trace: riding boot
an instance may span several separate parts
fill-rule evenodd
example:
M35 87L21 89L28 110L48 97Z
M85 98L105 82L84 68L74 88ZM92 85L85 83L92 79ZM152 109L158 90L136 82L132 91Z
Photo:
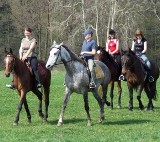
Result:
M40 81L40 76L38 71L34 71L35 78L37 82L36 86L37 88L41 88L42 86L42 85Z
M154 79L152 75L151 76L151 71L148 67L147 71L148 77L149 82L154 82Z
M89 88L93 88L91 89L96 88L95 79L96 77L94 69L91 71L91 80L89 86Z

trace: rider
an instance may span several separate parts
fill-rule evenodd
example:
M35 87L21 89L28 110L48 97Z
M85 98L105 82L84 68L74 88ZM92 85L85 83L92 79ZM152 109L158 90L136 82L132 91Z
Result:
M91 73L91 80L89 86L90 88L94 88L96 87L95 80L96 76L95 78L95 72L93 66L94 68L94 56L96 53L97 44L96 44L95 40L92 39L93 32L92 30L88 28L89 29L86 29L84 33L83 33L85 37L85 39L83 43L81 53L79 54L83 55L84 58L87 63L88 63L89 69Z
M28 28L25 28L24 32L25 38L22 39L21 44L19 51L19 56L22 61L26 61L25 60L29 61L30 65L31 65L33 72L35 76L35 78L37 82L37 88L43 87L42 86L42 84L40 82L40 76L38 70L38 61L36 55L35 50L37 46L37 44L36 39L31 36L32 29L31 31L31 29L27 27Z
M37 46L37 44L36 39L31 36L31 34L32 30L30 28L26 27L24 30L25 39L24 37L21 41L21 45L19 50L19 54L20 60L24 61L28 61L30 64L34 74L35 78L37 82L36 87L38 88L42 87L42 84L40 82L40 78L39 73L37 67L38 69L38 63L35 51L35 49ZM14 88L13 84L11 85L7 85L5 86L12 89Z
M145 39L143 34L141 30L138 28L135 33L135 37L133 41L132 42L132 49L130 50L135 51L136 55L140 58L141 58L147 70L148 76L149 78L149 82L153 82L154 80L153 76L151 76L151 64L149 60L146 55L147 47L147 40Z
M116 38L115 34L116 34L114 30L112 29L110 29L109 32L109 36L106 40L106 51L109 52L109 53L113 58L117 64L119 68L120 66L121 68L121 58L119 44L119 40L120 39ZM125 80L124 76L122 75L119 76L120 80Z
M121 65L121 60L119 46L119 39L115 37L115 31L111 29L109 31L109 36L107 40L106 38L106 51L109 52L109 53L114 59L119 66Z

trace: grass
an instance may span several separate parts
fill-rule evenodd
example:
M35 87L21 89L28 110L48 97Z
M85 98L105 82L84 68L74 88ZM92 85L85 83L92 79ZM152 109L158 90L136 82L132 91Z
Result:
M54 70L52 73L52 80L50 98L49 115L48 122L44 123L38 115L38 100L33 93L28 93L27 98L32 117L32 123L28 125L26 114L23 108L21 112L19 124L17 127L13 126L13 122L15 118L17 106L19 99L17 91L13 91L9 89L5 88L5 84L10 82L12 78L6 78L4 75L4 71L0 71L0 80L1 78L0 91L0 142L147 142L156 142L160 141L160 105L159 100L154 102L155 110L147 112L145 111L140 111L138 108L138 104L136 98L136 92L134 95L134 108L133 112L128 111L128 92L127 88L126 83L122 83L123 92L122 99L122 109L117 109L117 89L115 86L114 109L112 110L105 105L105 120L103 124L98 123L99 110L98 105L91 93L89 93L89 100L90 110L92 121L92 126L87 128L86 112L85 114L83 99L81 95L74 93L72 95L65 112L64 124L61 128L56 126L61 108L63 100L64 92L63 81L65 73L64 71L60 71ZM143 92L142 97L143 104L147 106L147 97ZM160 80L158 80L157 85L157 92L160 92Z

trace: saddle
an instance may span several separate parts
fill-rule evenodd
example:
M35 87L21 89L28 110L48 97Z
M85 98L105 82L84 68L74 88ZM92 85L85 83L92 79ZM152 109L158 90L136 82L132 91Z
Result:
M41 77L42 76L45 74L45 70L43 66L42 67L41 63L38 62L38 71ZM25 63L28 69L32 76L34 75L32 68L29 61L27 60L26 59Z
M95 60L94 63L94 70L96 75L96 79L101 78L105 77L104 76L104 73L99 65L95 63ZM84 65L87 69L88 77L89 75L89 81L91 78L91 72L90 72L88 64L85 60L83 56L80 56L80 58L84 61Z

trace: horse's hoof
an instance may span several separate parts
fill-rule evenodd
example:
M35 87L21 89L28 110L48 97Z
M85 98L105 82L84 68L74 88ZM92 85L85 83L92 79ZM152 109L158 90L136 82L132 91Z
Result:
M116 107L119 109L121 109L121 106L119 105Z
M133 111L133 108L129 108L129 111Z
M18 124L19 123L15 122L14 121L13 126L18 126Z
M87 125L89 128L91 126L91 122L88 122Z
M48 122L48 120L47 119L43 119L43 122Z
M106 101L106 105L109 106L111 106L111 103L108 101Z
M140 110L144 110L144 107L139 107Z
M43 119L44 118L44 114L43 113L39 113L39 116Z
M30 124L31 123L31 119L28 119L28 123Z
M63 122L58 122L57 125L59 127L63 125Z

